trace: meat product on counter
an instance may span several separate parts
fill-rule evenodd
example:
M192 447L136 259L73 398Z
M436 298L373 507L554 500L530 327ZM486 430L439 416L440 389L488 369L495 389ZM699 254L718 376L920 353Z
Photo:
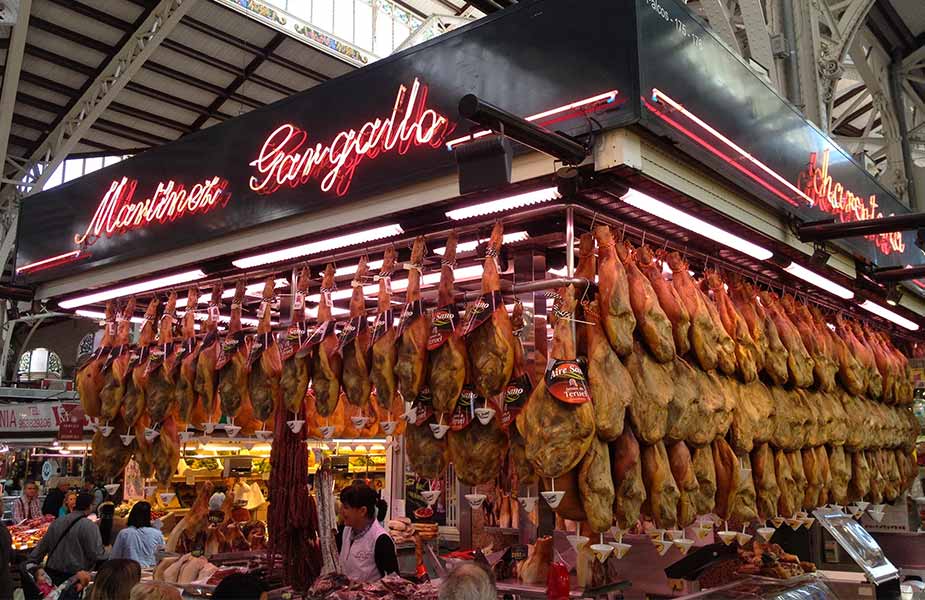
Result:
M781 494L781 490L777 482L775 462L775 455L769 444L761 443L754 448L751 453L751 460L752 472L756 494L756 507L759 518L766 520L777 516Z
M505 305L500 293L500 275L498 271L497 257L500 251L503 237L503 228L500 222L495 222L486 252L482 278L482 297L476 301L472 308L474 315L467 328L467 348L471 366L472 382L477 392L486 399L495 399L503 392L511 376L514 363L514 338L512 325ZM483 314L490 310L490 317Z
M627 357L633 350L633 334L636 327L636 321L629 295L629 284L624 266L618 258L612 232L608 225L598 225L594 230L594 235L597 242L599 255L598 274L598 299L603 329L614 351L621 357Z
M579 465L578 474L578 484L584 510L588 524L593 531L599 533L605 532L611 527L613 519L613 506L615 499L615 493L611 467L609 450L605 441L597 438L592 441L591 446Z
M626 409L634 402L637 391L633 379L607 340L602 326L598 308L599 300L595 300L586 308L585 315L588 322L579 326L584 332L586 344L588 379L595 415L596 432L598 437L605 441L613 441L623 432Z
M708 270L705 274L705 280L712 293L720 318L720 322L726 332L733 340L737 371L743 381L747 383L753 381L757 378L759 363L759 350L746 322L739 313L725 289L725 283L716 271Z
M662 259L657 260L648 245L642 245L637 250L636 255L639 268L649 281L656 295L659 304L671 323L674 343L677 355L684 356L690 351L690 332L691 318L686 306L678 294L677 290L665 277L663 273L664 263Z
M314 393L316 410L321 417L330 417L336 409L340 394L342 370L342 357L338 351L338 341L332 318L333 301L331 295L334 290L334 280L335 270L333 264L328 264L324 272L320 295L317 320L320 327L326 327L323 338L313 349L311 370L312 374L311 388Z
M209 501L215 488L211 482L207 481L199 484L196 498L188 513L171 530L166 543L166 552L187 552L197 549L197 545L201 544L200 548L204 547L206 529L208 525Z
M671 361L675 355L675 348L673 338L672 324L659 304L659 300L648 278L642 273L637 265L636 251L628 241L624 240L616 249L617 253L624 265L628 279L630 300L636 320L636 329L645 345L656 361L663 363Z
M429 425L439 422L431 415L427 420L420 424L408 423L404 435L407 456L412 469L417 475L430 479L436 479L442 475L448 463L448 446L446 436L441 439L436 439ZM504 457L483 457L487 460L499 461Z
M203 340L198 360L196 362L194 388L199 402L204 413L205 422L217 423L221 415L221 408L217 391L218 385L218 378L217 365L221 351L222 343L218 334L219 312L223 290L221 283L216 283L212 290L206 320L202 328L206 334Z
M427 358L427 344L430 331L428 313L424 310L420 292L420 288L425 250L425 240L422 235L414 240L408 274L408 282L406 290L406 303L400 318L397 361L395 367L399 393L406 402L415 400L419 395L426 380L428 363Z
M115 337L116 330L114 301L110 300L106 304L102 339L99 346L78 369L75 377L76 381L76 386L84 413L88 417L95 418L100 416L101 408L100 393L105 383L102 370L111 352L111 345Z
M378 312L371 335L372 343L372 362L370 374L377 401L380 407L396 415L405 411L401 407L401 400L397 394L397 380L395 369L397 358L397 344L398 332L394 325L393 313L391 307L391 276L395 268L396 250L390 247L384 253L383 265L379 275Z
M619 528L628 529L638 521L642 505L646 498L646 490L642 475L642 466L640 446L633 433L631 428L627 427L617 439L610 444L612 473L615 491L615 496L613 513Z
M678 441L668 447L669 462L672 474L680 493L677 508L677 523L680 528L685 528L693 523L698 514L696 504L699 491L699 486L689 449L683 441Z
M225 339L222 343L222 354L219 363L218 386L223 414L232 419L237 419L240 413L242 418L253 419L253 411L247 383L247 366L248 354L246 342L241 323L242 307L246 288L244 280L239 280L236 284L235 293L231 308L231 317Z
M677 527L678 505L680 498L680 492L672 474L671 467L667 452L663 441L650 446L644 446L641 451L643 480L646 488L646 498L642 508L642 512L652 518L657 527L663 529L673 529Z
M271 308L275 294L275 279L271 275L265 283L258 315L257 334L249 349L247 383L255 418L262 423L260 429L267 429L266 421L275 413L281 398L280 382L282 371L282 363L279 346L271 331Z
M129 429L120 414L110 421L113 430L109 436L105 436L98 429L94 434L91 444L91 449L93 460L93 476L95 481L112 481L118 477L132 456L132 449L123 444L120 435Z
M627 368L635 384L637 394L632 395L628 413L630 421L636 433L644 444L654 444L664 439L668 428L669 406L675 394L672 364L657 363L638 342L627 360Z
M672 272L672 284L690 316L690 346L699 365L707 372L717 367L718 337L715 324L706 305L705 299L690 274L688 263L676 252L672 252L666 255L666 261Z
M181 320L183 341L180 348L179 371L176 380L179 411L178 416L181 423L199 426L207 420L203 404L199 401L195 388L197 365L202 348L202 344L196 339L195 322L195 311L199 297L199 290L195 285L188 290L186 311Z
M173 340L177 296L176 292L170 292L164 311L159 324L157 346L149 353L146 366L147 374L147 381L144 391L148 413L153 424L159 424L178 410L178 396L173 367L176 361Z
M546 585L549 564L553 561L554 545L552 536L545 536L537 539L535 545L531 545L528 550L528 557L519 565L518 572L518 576L523 583L537 585Z
M803 342L799 333L784 311L777 296L773 293L768 291L761 291L759 295L762 305L773 322L776 328L781 341L786 349L788 354L787 360L788 370L790 374L789 380L794 386L803 388L811 386L813 382L813 361Z
M696 290L702 295L704 304L712 321L717 338L717 370L726 375L731 376L735 374L738 368L737 361L735 341L732 336L728 334L722 322L716 303L708 294L708 286L706 280L702 280L701 287Z
M100 405L99 418L105 422L114 419L121 410L126 388L126 381L128 376L132 353L128 345L131 331L131 318L134 312L135 304L135 299L130 297L122 312L121 319L118 323L116 337L108 359L102 367L103 385L99 393ZM145 317L147 326L148 313ZM154 315L150 316L152 323ZM139 349L143 347L139 342Z
M589 448L595 434L594 409L587 397L564 401L559 398L574 391L581 396L588 393L576 357L575 342L568 318L559 318L556 322L550 351L551 367L547 369L547 375L534 389L524 409L517 418L517 425L526 442L527 456L542 477L558 477L576 467ZM561 293L563 299L560 310L566 315L572 315L575 307L574 287L570 286ZM551 379L556 389L550 389L547 379Z
M150 420L147 404L146 394L148 377L148 358L155 335L154 323L159 303L156 297L151 299L147 307L137 347L137 351L133 353L131 360L126 366L127 371L126 382L124 386L123 412L127 427L135 427L140 424L142 428L149 424Z
M368 406L372 388L370 376L370 333L366 316L366 304L363 292L364 281L368 272L368 256L362 256L359 260L352 284L352 292L350 304L350 320L342 334L341 349L343 358L342 385L346 399L352 406L364 409Z
M449 234L442 259L441 274L438 292L437 308L434 312L428 344L430 365L428 375L428 381L433 399L434 410L438 413L452 414L468 376L468 359L465 342L462 337L461 326L455 306L454 283L454 270L456 263L456 252L457 240L455 231Z
M379 598L384 600L393 599L437 600L438 594L438 586L429 581L424 583L416 584L404 579L396 574L390 574L375 582L369 583L353 582L342 574L331 573L319 578L307 592L306 600L357 600Z
M695 510L697 515L705 515L714 511L717 486L716 472L713 460L712 448L709 444L703 446L695 447L692 453L692 462L694 473L697 479L698 487L693 494Z

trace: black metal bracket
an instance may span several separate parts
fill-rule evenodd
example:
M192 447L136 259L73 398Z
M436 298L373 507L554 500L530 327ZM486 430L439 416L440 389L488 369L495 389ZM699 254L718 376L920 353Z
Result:
M907 267L891 267L871 268L868 274L875 281L882 284L888 284L925 277L925 265L916 265Z
M804 242L815 242L852 237L857 237L902 231L919 230L919 238L923 237L922 231L925 227L925 213L912 213L901 215L896 215L873 219L837 223L830 219L799 224L796 229L796 233L799 239Z

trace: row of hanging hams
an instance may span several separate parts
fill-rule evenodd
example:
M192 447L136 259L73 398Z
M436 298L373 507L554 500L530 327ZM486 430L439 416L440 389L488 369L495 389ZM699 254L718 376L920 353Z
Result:
M564 492L554 510L564 518L585 522L588 530L602 533L614 524L627 529L643 517L668 530L692 524L698 515L714 513L736 525L789 516L828 503L891 502L910 486L917 472L913 451L919 425L909 406L912 390L907 362L886 335L835 315L831 325L817 308L805 306L789 296L779 297L738 278L726 279L709 269L700 282L694 280L683 257L616 240L607 225L581 237L576 276L598 281L596 293L585 293L579 305L572 287L558 291L549 377L538 384L517 421L527 459L545 490ZM564 389L555 369L572 372L576 382ZM579 314L576 341L571 321Z

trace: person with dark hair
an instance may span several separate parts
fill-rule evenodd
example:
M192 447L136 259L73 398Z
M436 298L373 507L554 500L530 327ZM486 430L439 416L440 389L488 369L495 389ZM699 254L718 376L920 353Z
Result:
M161 531L153 526L151 520L151 506L148 502L140 501L132 507L127 520L127 527L118 533L111 552L111 559L130 559L139 563L144 567L154 567L157 561L155 555L156 551L164 546L164 539Z
M12 538L6 526L0 521L0 600L11 600L13 593L13 584L10 569L10 565L13 557L12 542Z
M384 525L387 516L388 510L388 504L383 498L379 497L376 504L376 520L382 525Z
M67 480L63 478L51 479L49 483L52 489L49 490L42 505L42 514L52 516L57 518L61 507L64 501L67 492L69 488L69 484Z
M45 570L55 584L59 585L78 572L93 570L97 562L104 558L105 552L98 527L87 518L94 498L87 494L80 494L77 498L74 511L54 521L28 558L31 563L38 564L47 557Z
M264 585L255 575L248 573L238 573L230 575L222 580L215 589L212 595L212 600L267 600L267 592Z
M87 600L130 600L131 589L141 580L141 567L136 561L125 559L116 559L105 562L96 574Z
M342 490L340 495L341 507L340 513L344 523L344 530L338 534L337 542L340 553L340 563L345 575L354 580L364 582L377 581L387 574L398 572L398 562L394 542L384 528L376 519L377 494L369 486L361 482L355 482Z

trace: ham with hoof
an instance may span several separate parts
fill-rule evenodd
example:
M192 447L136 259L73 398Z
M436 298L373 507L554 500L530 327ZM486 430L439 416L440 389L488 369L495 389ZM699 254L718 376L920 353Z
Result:
M248 359L248 371L247 382L255 418L262 422L261 429L267 429L273 425L266 422L274 415L281 398L280 382L282 371L282 363L279 346L271 331L271 308L275 294L275 280L271 275L265 283L258 318L257 334L252 342Z
M677 525L677 509L680 498L680 491L674 479L669 459L664 443L658 441L656 445L642 447L642 470L647 496L642 511L651 518L658 528L665 529L674 529Z
M714 300L709 297L707 293L709 287L705 279L701 284L702 289L698 290L701 294L708 313L714 325L714 329L717 336L717 368L720 372L726 375L731 376L735 374L738 368L735 348L735 342L732 336L728 334L722 322L718 308Z
M675 355L672 327L671 323L660 305L652 285L637 265L636 251L628 241L624 240L622 244L617 246L616 250L625 267L629 286L630 301L636 320L636 329L648 350L657 361L663 363L671 361Z
M757 299L758 293L754 286L735 277L730 285L731 295L733 302L746 322L756 344L760 359L759 367L774 385L783 385L790 379L787 364L788 352L780 339L777 328Z
M676 353L680 356L686 355L690 350L690 334L691 318L686 306L678 294L677 290L665 277L663 273L664 263L662 259L656 260L649 246L643 245L637 251L637 261L640 269L650 282L658 300L659 304L672 324L673 337Z
M105 383L102 371L111 351L111 345L115 336L116 329L114 301L110 300L106 303L103 335L100 345L79 368L76 374L76 386L84 413L88 417L95 418L100 416L101 408L100 393Z
M514 338L512 325L500 292L500 275L498 271L497 257L500 251L503 235L503 228L500 222L495 222L487 249L482 278L482 298L476 301L472 323L482 322L472 328L467 328L467 347L471 366L472 382L477 392L486 399L493 399L502 394L511 376L514 363ZM483 315L485 311L491 311L488 316Z
M759 518L765 520L775 517L778 513L778 507L781 495L781 490L777 481L774 453L769 444L763 443L754 448L751 453L751 462L753 479L756 493L756 507Z
M242 427L242 432L248 434L260 428L260 423L256 421L247 383L248 359L248 350L241 322L242 308L246 288L244 280L239 280L236 284L235 292L231 308L231 316L226 337L222 343L222 352L218 375L218 391L221 402L222 412L230 419L234 419L237 425Z
M638 342L634 351L627 361L627 368L635 384L637 393L632 396L628 411L630 421L636 433L644 444L654 444L664 439L668 428L669 407L675 395L672 365L656 362Z
M666 255L666 261L672 272L672 284L690 316L690 327L689 331L690 345L697 362L704 370L709 371L715 369L717 365L718 336L715 325L707 307L704 298L690 274L688 263L676 252L672 252Z
M693 523L697 515L697 503L699 491L699 485L689 449L684 442L677 442L668 447L669 462L672 474L680 493L677 508L677 524L679 528L685 528Z
M578 485L583 507L588 525L595 533L603 533L611 527L613 520L613 506L615 498L615 493L608 445L602 440L598 438L593 440L589 449L579 465L578 476Z
M179 406L179 422L183 424L192 424L198 427L207 419L205 410L203 405L199 400L195 387L197 365L203 344L196 339L195 322L195 308L198 304L199 290L194 286L188 290L187 301L187 309L182 319L182 340L179 373L177 380L177 395Z
M748 325L735 306L725 288L725 283L716 271L709 271L705 272L705 280L713 295L723 328L733 340L735 348L736 363L739 375L743 381L747 383L753 381L757 378L759 365L759 348L751 334Z
M130 298L123 310L121 320L118 324L115 341L109 357L102 367L103 386L99 393L100 405L99 418L105 422L114 419L122 408L123 398L125 394L132 353L128 345L131 329L131 318L134 312L135 304L135 298ZM153 326L154 314L149 317ZM148 314L146 313L146 326L148 322Z
M798 331L783 309L777 296L773 292L763 291L758 294L762 304L776 327L780 339L787 351L788 370L790 375L789 380L792 385L803 388L811 386L813 382L813 360L808 352Z
M370 376L370 332L367 325L365 299L363 292L363 282L368 272L368 257L364 256L360 258L352 284L352 293L350 305L350 320L344 332L341 344L343 360L342 386L346 398L350 405L364 409L368 406L372 388Z
M646 490L642 475L642 466L640 446L631 429L627 427L617 439L610 444L612 475L615 492L613 511L617 524L622 529L629 529L639 520L641 508L646 498Z
M705 515L713 512L715 505L715 499L717 487L716 472L713 459L712 449L710 445L695 447L692 453L692 462L695 475L697 479L698 488L693 495L696 514Z
M765 321L759 314L757 304L757 294L752 285L744 281L740 276L734 274L728 277L728 296L738 314L745 323L748 332L754 343L755 358L756 367L759 372L763 370L768 347L768 342Z
M400 319L397 361L395 367L399 393L406 402L415 400L420 393L426 380L427 370L427 345L430 329L427 313L423 308L420 291L420 281L422 276L423 262L425 251L425 240L423 236L419 236L414 243L412 251L406 291L406 304Z
M737 457L725 440L720 438L713 442L713 454L717 480L717 490L715 512L720 517L738 524L744 524L756 518L757 514L755 505L756 499L754 484L750 475L750 461L747 455Z
M813 358L813 372L815 383L817 388L824 391L831 391L835 385L835 375L838 369L833 350L829 342L827 328L823 325L824 330L820 330L815 320L806 306L798 302L789 295L784 295L781 300L781 305L784 309L799 333L806 349Z
M333 327L332 314L333 302L331 298L334 288L334 278L335 270L333 264L328 264L324 272L320 296L317 321L320 327L327 327L322 340L312 350L312 379L311 388L314 393L316 410L321 417L330 417L337 407L340 394L342 370L342 357L338 350L338 339Z
M131 428L142 422L146 427L150 421L148 412L146 394L148 377L147 360L155 335L154 323L159 303L156 297L151 299L145 313L144 320L137 347L136 355L128 366L128 372L123 403L124 408L123 412L127 427Z
M221 415L221 408L217 391L218 385L218 377L217 366L222 344L218 332L219 312L223 290L221 283L216 283L213 287L209 304L206 321L203 326L205 337L202 342L199 356L195 366L195 374L194 389L203 413L204 422L216 423Z
M305 305L310 279L308 267L303 267L300 271L297 282L296 294L294 299L293 322L292 326L287 334L287 340L290 346L287 352L288 356L282 361L282 371L280 377L280 385L283 403L288 411L296 414L300 412L310 382L310 356L301 354L298 351L305 340Z
M590 401L564 401L559 398L574 390L587 392L585 384L576 378L581 377L569 318L559 318L556 323L550 353L552 368L546 370L553 375L557 370L563 373L564 379L554 378L556 390L551 390L548 386L549 373L534 389L524 409L517 418L517 426L526 441L527 456L542 477L549 478L560 477L577 466L587 451L595 435L594 407ZM562 300L561 312L571 316L575 307L574 287L570 286L561 292Z
M595 415L595 421L597 436L604 441L612 441L618 438L623 431L626 411L633 403L637 394L636 386L630 374L610 345L603 330L598 309L599 300L595 300L586 308L585 315L588 322L578 326L583 330L586 344L588 379Z
M396 253L395 248L388 248L384 254L383 265L379 274L378 311L371 335L372 343L372 362L370 375L379 407L391 413L392 417L396 417L403 412L402 402L397 393L397 378L395 372L398 352L397 345L398 331L394 326L394 320L391 305L391 276L395 269Z
M636 327L636 320L630 299L629 284L624 266L617 256L616 245L611 229L606 225L600 225L594 228L594 235L599 248L598 287L599 308L601 315L603 328L608 340L616 353L621 357L627 357L633 350L633 334Z
M148 375L147 383L145 387L145 395L148 412L152 423L158 424L165 420L168 416L176 413L178 409L178 395L173 366L177 359L174 349L173 336L177 296L176 292L170 292L164 311L159 324L157 346L153 348L149 354L146 367Z
M440 282L438 293L438 307L434 312L428 344L430 365L428 375L429 386L433 399L434 410L438 413L451 414L463 389L468 373L468 359L465 343L461 334L461 326L455 306L453 270L455 266L457 238L455 232L451 232L447 241L442 261Z

